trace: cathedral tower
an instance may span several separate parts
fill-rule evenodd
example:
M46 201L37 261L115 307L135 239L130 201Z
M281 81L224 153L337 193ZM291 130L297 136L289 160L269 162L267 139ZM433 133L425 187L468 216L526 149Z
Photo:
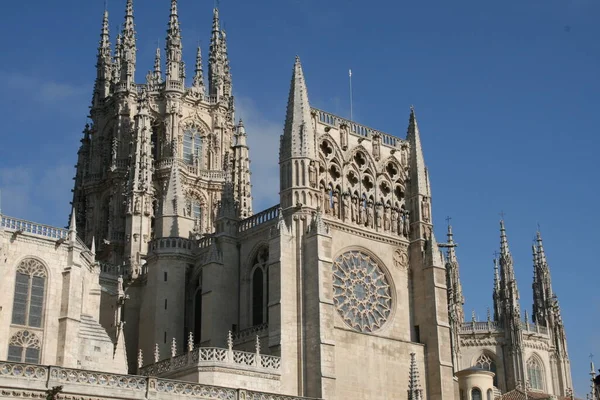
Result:
M194 79L187 87L177 0L171 0L166 39L164 78L161 51L157 49L153 69L147 74L145 83L136 83L136 38L133 0L127 0L123 27L117 38L113 58L111 54L108 12L104 12L97 58L97 72L90 115L91 122L85 128L79 152L73 198L78 230L85 243L91 246L93 237L97 239L97 258L105 265L117 266L129 286L130 301L123 312L128 323L129 354L135 356L137 349L137 322L142 288L136 283L144 268L151 268L146 259L153 242L162 238L199 238L214 232L218 207L225 182L231 181L233 200L240 205L236 210L242 218L252 215L252 206L247 135L243 124L235 125L230 65L226 45L226 36L219 24L219 12L215 8L209 64L209 92L205 91L201 50L197 49ZM148 298L155 295L145 289L144 301L150 304ZM161 263L155 257L153 263Z

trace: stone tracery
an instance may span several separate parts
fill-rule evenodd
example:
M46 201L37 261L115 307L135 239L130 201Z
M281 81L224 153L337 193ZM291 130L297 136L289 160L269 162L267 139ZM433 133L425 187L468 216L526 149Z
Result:
M374 332L381 328L388 319L392 308L392 298L390 285L384 272L370 256L358 251L350 251L339 256L333 264L333 282L334 292L333 299L338 312L346 324L359 332Z

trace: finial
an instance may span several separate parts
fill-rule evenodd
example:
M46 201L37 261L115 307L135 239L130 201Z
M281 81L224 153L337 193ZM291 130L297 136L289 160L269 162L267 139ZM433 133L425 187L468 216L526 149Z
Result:
M477 321L476 314L475 310L473 308L472 313L472 322L476 322Z
M93 236L92 238L91 247L90 251L93 256L97 255L96 254L96 248L95 241L95 237Z
M159 346L156 342L154 350L154 363L158 363L160 360Z
M177 349L176 340L175 338L172 339L171 350L171 356L172 358L176 357L177 353Z
M487 307L487 321L490 322L491 320L491 312L489 307Z
M228 350L231 351L233 350L233 339L232 332L230 329L228 332L227 345L228 343Z
M188 348L188 352L192 352L194 349L194 339L193 332L190 331L188 337L188 344L187 342Z
M256 354L259 355L260 353L261 348L260 339L258 335L256 335L255 348Z
M143 366L143 354L142 349L139 349L138 354L137 360L138 368L139 369L141 369Z

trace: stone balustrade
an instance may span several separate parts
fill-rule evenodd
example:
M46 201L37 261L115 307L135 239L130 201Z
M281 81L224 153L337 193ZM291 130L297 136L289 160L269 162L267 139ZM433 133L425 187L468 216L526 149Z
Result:
M228 349L208 347L201 347L195 349L190 352L162 360L158 362L142 367L139 371L140 375L151 376L159 376L190 367L205 366L210 366L231 367L237 370L242 369L257 372L280 375L281 361L279 357Z
M54 239L68 239L68 230L66 229L53 227L32 222L20 219L13 218L2 215L0 219L0 227L17 232L19 231L24 233L28 233L42 236Z
M174 249L192 250L193 245L193 241L188 239L180 238L161 238L155 239L150 242L150 250L155 251L160 250L167 249L176 250Z
M348 126L350 134L372 139L375 135L381 137L382 145L393 148L398 148L403 141L402 139L396 137L351 121L316 108L311 108L312 111L316 113L320 122L333 127L338 128L344 124Z
M182 169L188 173L203 179L224 182L226 176L226 172L221 170L206 170L198 168L198 166L186 163L182 160L178 159L175 160ZM174 159L172 158L165 158L156 163L156 168L159 169L169 168L172 166Z
M239 223L238 231L241 233L270 221L278 218L280 205L276 205L259 213L253 215L243 220Z
M44 398L46 390L59 386L63 386L63 392L72 395L98 398L147 399L174 400L186 397L210 400L308 400L308 398L282 395L241 389L171 380L145 376L127 375L122 375L77 369L0 361L0 397Z
M503 330L502 326L498 322L494 321L474 321L470 322L464 322L461 324L460 331L461 334L485 333L488 332L499 332ZM524 321L521 321L521 327L524 331L528 333L532 333L544 335L548 335L548 328L532 323Z

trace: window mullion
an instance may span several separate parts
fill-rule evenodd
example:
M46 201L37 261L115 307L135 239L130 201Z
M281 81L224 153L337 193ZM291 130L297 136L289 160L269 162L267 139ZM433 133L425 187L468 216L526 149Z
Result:
M28 289L27 300L25 310L25 325L29 327L29 317L30 313L31 301L32 289L33 279L32 275L28 275ZM25 349L24 351L23 349L23 355L24 353Z

